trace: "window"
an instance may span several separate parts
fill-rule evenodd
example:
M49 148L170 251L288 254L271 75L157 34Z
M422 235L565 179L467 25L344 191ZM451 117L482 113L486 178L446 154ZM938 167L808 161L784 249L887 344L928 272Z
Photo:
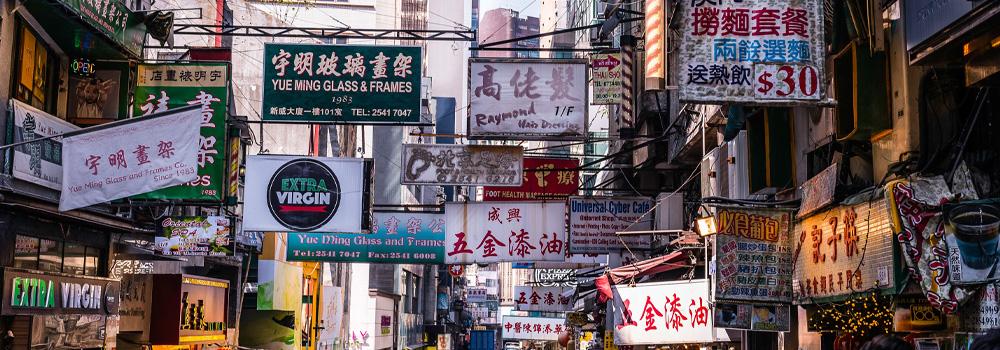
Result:
M39 270L45 271L62 272L62 245L58 242L50 240L42 239L39 241L41 241L38 259Z
M100 257L100 250L96 248L90 247L86 247L86 254L85 261L84 274L90 276L96 276L99 274L99 270L98 266Z
M78 244L67 243L64 250L63 269L63 273L82 275L84 272L86 257L86 247Z
M102 249L90 247L75 243L67 243L17 234L15 247L13 267L71 274L97 276L100 272Z
M39 239L37 238L18 235L16 238L13 267L29 269L37 269L38 259Z
M23 22L18 24L18 44L15 56L19 68L15 70L14 97L37 108L51 113L54 109L54 93L55 65L50 51L40 39Z
M421 278L418 276L413 276L413 287L411 290L410 313L417 314L421 313L421 306L419 302L419 298L421 293Z

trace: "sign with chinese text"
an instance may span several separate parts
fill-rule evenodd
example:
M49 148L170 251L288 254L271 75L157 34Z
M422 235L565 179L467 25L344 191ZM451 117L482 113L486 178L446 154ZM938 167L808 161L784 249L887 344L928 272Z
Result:
M575 287L578 283L575 269L555 269L537 268L533 270L533 281L537 286L554 287Z
M717 229L715 249L716 271L715 297L719 299L753 301L792 302L791 282L792 276L792 251L790 233L792 225L792 212L787 210L754 209L734 207L719 207L715 216Z
M124 1L88 0L58 0L79 16L85 22L123 48L129 53L137 57L142 55L142 47L146 32L146 28L139 16L129 10Z
M316 123L346 123L379 124L420 123L422 56L421 47L357 45L322 45L270 43L264 47L263 99L261 115L264 121L282 121Z
M461 264L530 261L562 261L566 256L565 202L497 202L481 203L445 203L446 221L445 262L451 264Z
M485 303L487 300L487 289L484 287L467 287L466 290L466 301L470 303Z
M622 95L622 76L621 53L596 53L590 55L591 83L592 98L590 103L595 105L610 104L617 104L621 103Z
M202 256L232 256L235 251L234 243L235 243L234 235L229 218L222 216L202 216L200 217L168 217L160 221L162 233L155 237L155 251L160 255L189 256L195 255Z
M444 214L431 213L383 212L375 212L372 234L340 233L297 233L293 232L288 234L287 261L363 262L370 263L414 264L444 264L445 224Z
M523 162L524 176L520 187L507 187L483 186L483 201L513 201L560 198L576 194L579 184L579 160L566 158L544 158L524 157Z
M525 311L561 312L572 311L573 305L572 297L574 289L573 287L554 287L532 286L515 286L513 297L516 310Z
M457 145L433 144L404 144L402 155L403 170L402 175L402 185L471 185L520 186L522 182L523 147L519 146Z
M3 292L1 309L4 315L45 315L76 314L117 315L119 311L120 284L117 280L89 277L73 277L56 274L41 274L26 270L6 268L3 275Z
M873 199L859 204L837 206L805 218L796 223L793 233L794 251L793 295L796 301L802 302L816 298L833 297L871 289L893 287L893 239L885 199Z
M159 116L123 121L108 127L99 126L97 130L63 137L63 179L59 207L59 211L66 211L152 191L192 181L197 178L200 111L194 107L176 112L164 112Z
M623 243L633 250L650 250L651 235L618 235L617 232L634 231L647 231L652 229L653 218L651 211L653 204L653 199L641 197L628 198L624 197L608 198L586 197L575 197L569 199L569 223L570 251L574 253L608 253L626 249Z
M560 318L523 317L519 316L508 316L504 315L501 319L502 338L505 340L532 340L557 341L561 333L568 330L565 325L565 320Z
M285 231L358 233L362 231L363 191L365 185L364 160L359 158L338 158L283 156L257 156L247 156L246 166L245 195L243 229L247 231Z
M558 60L470 58L468 125L470 138L491 139L583 139L587 132L587 84L587 62L583 60Z
M614 287L613 316L615 344L620 345L669 344L686 343L706 343L715 341L715 332L709 295L710 287L707 280L691 280L693 281L651 283L639 284L634 287L618 286Z
M62 143L55 138L32 142L13 147L10 162L12 166L11 171L13 177L56 190L61 189L62 179ZM10 99L13 112L13 130L11 143L19 143L79 130L81 128L17 100Z
M680 3L681 29L682 34L679 46L679 97L682 101L701 102L738 102L759 104L801 102L817 102L825 97L824 71L825 55L823 2L818 0L745 0L720 2L712 1L685 1Z
M185 184L141 195L135 198L204 201L221 201L224 197L226 158L226 120L228 105L228 92L229 72L228 63L199 62L195 63L154 64L141 64L138 68L134 115L146 115L184 106L194 105L198 106L201 135L198 152L198 175L195 180Z

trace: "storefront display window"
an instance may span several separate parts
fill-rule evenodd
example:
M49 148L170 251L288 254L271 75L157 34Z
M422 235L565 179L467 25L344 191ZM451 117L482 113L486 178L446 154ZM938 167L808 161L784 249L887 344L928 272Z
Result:
M98 276L102 250L95 247L90 247L75 243L66 243L17 234L16 241L15 254L13 267L81 275Z
M54 94L53 83L55 76L52 62L54 58L42 40L25 25L22 23L18 26L19 38L18 48L15 56L18 62L18 67L14 84L15 88L15 98L43 110L52 113L54 105L52 95Z
M42 239L39 252L39 270L48 271L61 272L62 266L62 254L60 242Z
M38 238L22 236L18 235L16 238L13 266L18 268L33 269L37 269L39 242Z
M70 274L84 274L85 261L86 255L86 248L82 245L70 243L66 243L63 262L63 272Z

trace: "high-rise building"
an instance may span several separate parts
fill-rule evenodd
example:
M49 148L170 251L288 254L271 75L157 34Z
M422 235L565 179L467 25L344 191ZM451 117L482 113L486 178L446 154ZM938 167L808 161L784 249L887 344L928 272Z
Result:
M539 18L530 16L521 17L517 11L504 8L496 8L482 13L479 17L478 37L481 44L506 40L526 36L539 34L540 26ZM538 52L516 51L480 51L478 57L538 57ZM539 48L539 39L535 38L512 43L508 43L496 46L498 48Z

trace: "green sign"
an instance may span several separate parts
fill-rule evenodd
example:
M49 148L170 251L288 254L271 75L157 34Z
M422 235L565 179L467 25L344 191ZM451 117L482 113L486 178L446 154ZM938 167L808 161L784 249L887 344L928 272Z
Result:
M62 4L74 12L85 21L114 42L120 45L135 56L141 56L146 32L145 24L132 12L128 8L122 0L59 0Z
M287 243L287 261L361 262L373 263L414 264L444 264L445 223L443 214L429 213L375 212L372 234L336 233L289 233Z
M415 47L347 45L265 44L262 118L266 121L278 121L318 123L398 124L403 123L420 124L421 80L421 48Z
M137 86L135 90L135 106L134 115L145 115L187 105L199 105L202 113L200 150L198 156L199 170L197 179L187 184L176 186L132 197L142 199L157 199L203 201L223 201L226 181L226 115L228 103L228 63L198 63L150 64L139 65Z

